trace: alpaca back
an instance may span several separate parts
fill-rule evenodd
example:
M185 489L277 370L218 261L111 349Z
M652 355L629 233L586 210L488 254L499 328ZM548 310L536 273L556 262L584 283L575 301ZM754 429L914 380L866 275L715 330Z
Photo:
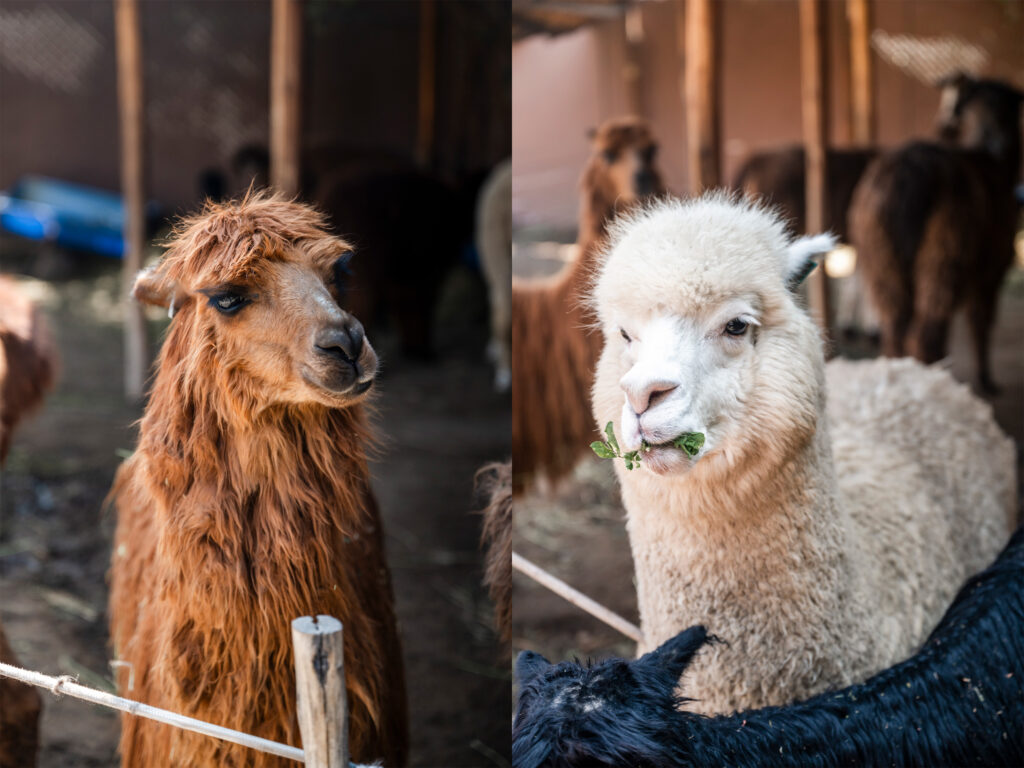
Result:
M848 516L856 556L863 558L861 572L873 580L868 587L880 608L883 624L876 649L881 665L889 665L909 655L933 629L963 581L990 563L1007 541L1016 517L1015 452L1012 441L997 427L990 408L942 369L924 367L912 359L859 361L833 360L827 367L827 411L838 485Z

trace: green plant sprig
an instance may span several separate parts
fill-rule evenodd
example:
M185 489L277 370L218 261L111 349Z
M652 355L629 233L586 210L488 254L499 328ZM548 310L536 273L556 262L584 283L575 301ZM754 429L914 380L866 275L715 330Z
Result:
M640 449L623 453L618 444L614 433L613 422L609 421L604 429L607 440L603 441L595 441L590 444L591 449L599 458L606 459L623 458L627 470L632 470L640 466L643 454L649 452L652 446L643 440ZM705 441L705 437L702 433L688 432L681 435L673 440L669 444L686 452L691 458L697 455Z

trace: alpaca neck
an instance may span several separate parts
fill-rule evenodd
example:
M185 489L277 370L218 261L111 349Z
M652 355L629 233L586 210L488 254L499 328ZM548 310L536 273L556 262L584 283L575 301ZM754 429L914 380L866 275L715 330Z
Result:
M745 468L721 466L722 457L707 457L682 478L659 478L642 469L640 478L623 477L623 496L629 513L628 526L634 557L644 638L643 649L648 651L689 625L702 624L729 641L751 632L791 631L786 622L796 620L793 613L779 612L779 595L804 593L818 597L797 609L808 613L797 619L806 627L827 619L833 627L844 610L853 610L854 563L846 549L844 512L837 494L827 423L819 407L817 426L809 438L779 459L764 458L770 450L753 450Z

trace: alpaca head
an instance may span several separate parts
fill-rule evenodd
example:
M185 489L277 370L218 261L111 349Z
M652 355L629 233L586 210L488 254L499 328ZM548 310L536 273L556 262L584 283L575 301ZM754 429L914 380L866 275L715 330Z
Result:
M643 455L642 469L660 474L686 473L695 464L727 470L746 458L789 452L807 443L816 426L823 369L822 347L814 321L795 302L794 289L834 241L827 235L789 241L781 218L758 206L716 194L692 201L665 201L616 224L592 298L605 338L592 396L598 425L615 422L623 451L649 447ZM703 432L706 441L695 459L668 444L685 432Z
M701 647L711 640L703 626L693 626L681 632L656 649L635 660L613 659L587 666L572 662L552 664L535 652L523 651L516 660L515 673L519 689L513 731L513 762L520 767L550 765L554 756L571 757L574 765L624 765L647 764L651 755L663 754L667 748L665 732L673 730L678 718L677 709L683 700L675 693L679 679Z
M624 117L608 120L591 133L592 153L583 174L584 191L611 206L612 210L622 210L643 199L665 193L665 187L655 160L657 145L647 124L638 118Z
M139 274L132 292L139 301L167 307L173 319L167 345L192 375L215 381L254 411L275 404L319 403L333 408L358 402L372 386L378 361L359 321L342 308L351 250L345 242L327 233L323 217L311 207L259 192L237 202L210 204L198 215L182 221L161 264ZM176 375L187 377L189 372L180 370ZM166 352L162 366L169 365Z
M943 140L965 147L985 150L998 158L1013 158L1014 148L1019 157L1020 148L1020 116L1024 93L1010 85L997 80L975 78L959 71L938 82L941 92L940 106L936 119L936 128ZM1013 165L1014 178L1018 169Z

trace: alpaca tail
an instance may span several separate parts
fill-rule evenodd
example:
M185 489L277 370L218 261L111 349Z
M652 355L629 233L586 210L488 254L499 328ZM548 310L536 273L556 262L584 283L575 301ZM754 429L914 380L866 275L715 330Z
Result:
M488 502L482 513L483 521L481 545L487 549L484 582L495 605L495 623L502 638L507 640L511 621L512 587L512 572L511 561L513 529L511 463L507 461L503 463L493 463L481 467L476 474L476 489Z

